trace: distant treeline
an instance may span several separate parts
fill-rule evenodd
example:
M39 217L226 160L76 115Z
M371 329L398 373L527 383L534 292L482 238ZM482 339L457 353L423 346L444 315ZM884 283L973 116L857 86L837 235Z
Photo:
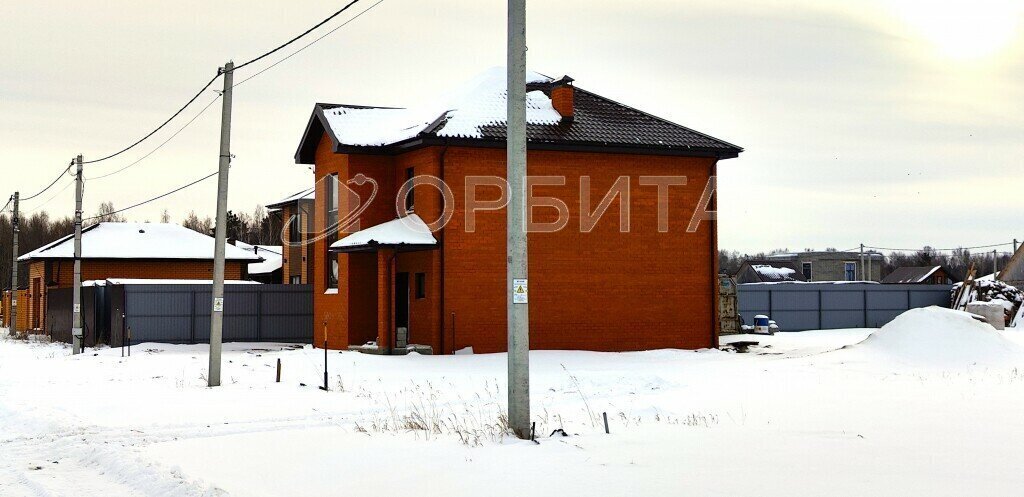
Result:
M948 267L953 273L954 278L964 278L973 262L977 270L977 276L991 274L993 269L993 255L991 251L986 252L974 253L967 249L960 248L949 252L940 252L927 246L916 252L892 252L885 254L885 260L882 266L882 278L893 272L897 268L907 266L929 266L940 265ZM742 254L736 251L719 250L720 271L731 275L736 273L745 260L762 260L774 254L794 252L788 249L776 249L771 251L752 254ZM1012 254L1005 252L998 252L998 265L1001 269L1008 263ZM836 249L826 249L826 251L836 251Z
M259 206L251 214L228 212L227 233L228 238L255 245L280 245L280 232L282 224L279 216L268 214L264 208ZM52 219L46 211L22 213L19 234L19 254L24 254L73 233L74 223L71 217ZM12 241L13 233L10 212L0 214L0 288L9 289L11 280L12 266ZM95 214L84 216L97 218L84 222L85 226L101 222L125 222L129 220L122 214L117 212L113 202L103 202ZM200 218L193 211L180 224L201 233L213 235L214 220L210 217ZM27 268L23 264L19 271L19 287L25 287L28 282ZM159 222L172 222L169 213L165 210L160 217Z

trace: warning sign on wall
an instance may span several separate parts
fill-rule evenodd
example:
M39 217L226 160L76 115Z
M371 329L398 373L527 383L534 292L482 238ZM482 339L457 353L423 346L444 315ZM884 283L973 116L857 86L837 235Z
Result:
M528 279L513 279L513 304L528 304Z

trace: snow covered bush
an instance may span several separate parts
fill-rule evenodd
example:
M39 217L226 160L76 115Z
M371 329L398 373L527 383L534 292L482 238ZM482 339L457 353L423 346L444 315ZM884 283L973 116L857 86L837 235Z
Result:
M994 302L1003 305L1006 324L1011 327L1015 325L1015 320L1024 302L1024 292L1004 282L991 279L980 279L974 281L968 292L960 297L958 303L956 299L959 291L964 283L958 283L953 286L951 297L951 308L961 308L972 302Z

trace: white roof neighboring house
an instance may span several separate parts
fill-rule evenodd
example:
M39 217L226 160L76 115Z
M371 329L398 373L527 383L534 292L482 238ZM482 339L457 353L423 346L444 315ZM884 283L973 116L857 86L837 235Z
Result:
M794 269L786 267L777 267L765 264L752 264L751 267L760 275L768 281L791 280L796 271Z
M254 275L269 274L282 268L283 260L283 251L282 246L254 245L250 245L236 240L235 247L241 248L263 258L265 261L249 264L248 267L248 275Z
M375 247L381 245L402 246L436 246L437 242L426 223L416 213L401 218L395 219L351 234L335 242L330 246L330 250L341 251Z
M215 240L211 237L176 224L162 223L120 223L104 222L82 229L82 259L146 259L169 260L213 260ZM74 259L74 235L71 234L19 257L19 262L37 259ZM226 260L260 262L262 258L251 252L229 245L225 249Z
M507 115L506 73L504 68L497 67L484 72L461 87L436 101L409 108L395 108L344 106L324 110L324 115L335 137L344 144L358 146L381 146L395 143L412 138L429 129L436 128L436 136L451 138L483 138L481 128L490 125L504 125ZM543 91L531 91L527 93L526 118L528 124L558 124L563 117L554 109L550 98ZM552 78L533 72L527 72L527 84L553 82Z

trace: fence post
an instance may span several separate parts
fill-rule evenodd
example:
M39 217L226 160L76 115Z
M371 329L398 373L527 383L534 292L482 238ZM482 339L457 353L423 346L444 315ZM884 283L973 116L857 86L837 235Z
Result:
M863 311L863 316L864 328L868 328L868 309L867 296L868 292L867 289L863 290L863 299L862 303Z
M262 341L262 299L263 293L260 287L263 285L247 285L254 287L254 289L256 300L256 333L257 341Z
M818 330L823 329L823 311L822 306L823 302L822 291L820 288L817 290L818 304Z
M196 296L197 290L194 288L188 292L190 303L190 343L194 344L197 343L195 333L196 309Z

